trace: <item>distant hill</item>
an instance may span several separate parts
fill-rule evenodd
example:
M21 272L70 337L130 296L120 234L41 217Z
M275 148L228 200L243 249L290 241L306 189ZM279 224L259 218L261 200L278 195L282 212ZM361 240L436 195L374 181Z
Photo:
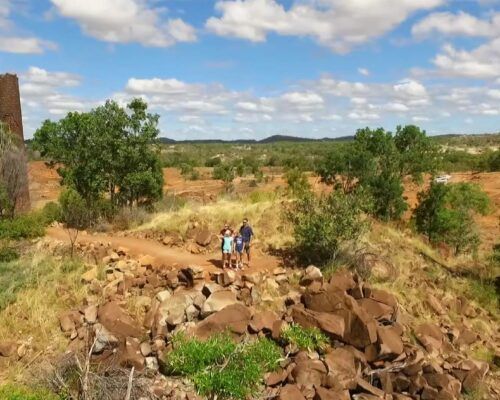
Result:
M347 141L352 140L355 136L346 136L335 138L323 138L319 139L298 137L287 135L274 135L260 140L248 139L227 140L213 139L203 140L205 139L195 140L184 140L178 141L173 139L161 137L159 142L166 144L197 144L195 143L204 144L225 144L223 143L232 144L269 144L281 142L307 142L330 141Z

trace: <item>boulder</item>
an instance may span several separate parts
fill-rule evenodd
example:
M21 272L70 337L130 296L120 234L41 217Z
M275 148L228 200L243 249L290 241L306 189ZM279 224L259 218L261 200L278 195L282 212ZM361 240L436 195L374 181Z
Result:
M438 299L436 299L433 295L429 293L425 301L426 305L435 313L439 315L443 315L447 312L446 311Z
M337 348L325 355L325 363L328 368L328 375L335 380L335 389L355 389L357 385L357 378L359 375L355 362L354 356L352 352L344 348Z
M249 327L252 332L257 333L264 330L268 332L272 332L274 322L280 319L276 313L272 311L264 311L258 313L253 316L250 322Z
M313 282L316 281L322 281L323 279L323 275L320 269L314 266L315 265L311 265L306 268L306 269L303 276L300 281L301 286L307 286Z
M266 376L265 381L266 385L269 386L276 386L280 384L286 380L288 373L286 369L279 368L278 370L270 373Z
M349 391L345 390L331 390L321 387L317 387L316 390L313 400L350 400L350 398Z
M84 310L84 315L85 321L89 324L94 324L97 320L97 309L96 305L88 305Z
M92 351L93 354L98 354L107 349L112 349L118 346L120 340L115 336L102 325L98 323L94 325L95 339L94 345Z
M357 300L358 304L372 317L376 319L385 319L390 320L394 313L394 308L383 303L374 300L369 298L363 298Z
M291 315L293 320L300 325L306 328L316 327L321 330L334 339L342 339L345 335L345 326L344 319L340 316L334 314L323 312L319 312L303 309L297 306L292 307Z
M427 351L431 353L440 351L443 345L444 336L440 329L437 325L430 323L425 323L418 326L415 330L415 334L419 342L425 347Z
M131 318L119 305L116 301L111 301L98 308L98 320L107 330L117 337L121 338L130 337L142 337L143 332L138 323Z
M156 267L157 263L157 261L155 257L149 255L145 255L138 259L140 267Z
M62 314L59 316L59 321L61 329L64 332L71 332L76 330L76 325L73 318L72 319L72 314L71 312L67 312Z
M241 304L237 303L226 306L221 310L212 314L195 326L194 334L201 339L205 339L215 334L224 332L229 330L232 333L240 335L247 331L247 327L250 321L252 315L249 309Z
M344 335L342 339L343 342L350 344L359 349L363 349L377 341L377 323L365 310L360 307L354 299L349 296L346 299L346 308L335 312L336 315L343 317L345 326Z
M278 398L278 400L306 400L306 399L303 395L299 389L297 385L292 384L288 384L282 388L281 389Z
M377 330L379 349L379 358L384 359L388 358L391 359L396 357L402 353L404 349L402 340L399 334L393 327L389 326L378 326Z
M327 285L325 285L328 291L329 290L347 291L356 287L357 285L355 281L351 272L345 270L341 270L334 273L331 277Z
M123 348L121 352L120 363L121 367L128 368L135 367L136 370L140 371L144 369L145 362L144 358L141 353L140 346L140 341L136 338L131 338L129 337L125 339Z
M207 229L201 229L196 233L195 240L198 245L205 247L209 246L212 240L212 233Z
M156 312L155 321L155 326L160 330L160 326L162 327L168 324L169 326L174 327L186 321L186 315L185 311L188 306L192 305L192 298L186 292L178 292L168 298L160 304Z
M233 270L226 270L222 273L218 274L216 279L218 284L224 287L226 287L230 285L234 282L235 282L237 276L235 271Z
M373 288L366 286L363 289L364 297L369 298L381 303L385 304L394 308L397 307L397 301L395 297L391 294L383 290Z
M319 360L313 360L307 359L302 361L298 361L296 365L292 371L291 370L291 375L295 383L301 385L310 385L321 386L322 383L327 374L327 370L323 362Z
M0 357L10 357L17 354L18 347L16 343L12 341L4 341L0 342Z
M220 290L222 291L217 291L211 294L204 303L201 311L203 318L213 313L221 310L230 305L233 305L238 303L236 296L231 290Z

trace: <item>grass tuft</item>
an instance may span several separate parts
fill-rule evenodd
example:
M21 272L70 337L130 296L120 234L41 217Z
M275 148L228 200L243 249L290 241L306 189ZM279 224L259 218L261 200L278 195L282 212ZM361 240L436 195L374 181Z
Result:
M244 399L256 393L265 372L275 370L282 356L280 348L273 342L266 338L262 338L252 342L244 342L236 345L228 335L216 335L204 342L200 340L177 335L173 339L174 350L168 354L165 361L166 373L182 375L188 377L194 384L196 389L200 395L215 398L223 398Z
M62 400L62 398L53 394L45 389L31 389L17 385L10 385L6 385L0 386L0 399L3 400Z
M319 350L324 350L329 344L329 338L317 328L305 328L297 324L291 324L282 331L281 336L284 340L302 350L312 351Z

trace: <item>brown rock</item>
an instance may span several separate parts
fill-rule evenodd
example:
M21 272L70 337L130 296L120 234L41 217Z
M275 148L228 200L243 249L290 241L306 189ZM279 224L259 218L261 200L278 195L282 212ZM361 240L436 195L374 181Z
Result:
M204 339L209 337L217 333L221 333L228 330L236 334L241 334L246 332L251 316L250 310L246 307L240 304L232 304L227 306L221 310L211 315L199 323L194 330L194 334L198 337Z
M144 255L137 261L139 261L139 265L143 267L153 267L153 268L157 266L157 262L156 258L149 255Z
M385 398L385 392L382 390L372 385L360 377L358 377L357 380L357 384L359 389L370 394L378 397L379 398Z
M305 360L303 361L298 361L294 369L292 370L291 375L296 383L300 385L313 385L320 386L327 373L327 370L323 362L319 360Z
M334 273L331 277L329 281L327 286L327 290L332 290L347 291L352 289L356 287L357 285L353 278L353 276L351 272L345 270L341 270Z
M98 318L100 323L110 332L114 335L120 338L131 337L141 337L143 333L138 323L125 313L125 311L115 301L111 301L98 308Z
M317 387L316 390L313 400L350 400L350 398L349 391L345 390L340 391L336 390L329 390L325 388L321 387Z
M271 311L264 311L255 314L250 322L249 327L252 332L257 333L263 330L270 332L272 331L274 322L280 319L275 312Z
M425 323L415 328L415 334L420 343L425 347L428 352L439 352L442 348L444 336L440 329L437 325L429 323Z
M288 384L281 389L279 395L278 400L306 400L306 399L302 394L297 385L292 384Z
M352 352L344 348L337 348L325 355L325 362L328 368L329 375L334 378L338 386L335 388L348 389L355 389L357 385L358 372L356 368L354 356Z
M205 247L209 246L212 240L212 236L211 232L207 229L202 229L196 233L195 240L198 245Z
M137 338L127 337L124 343L123 350L121 353L120 366L127 368L135 367L136 370L140 371L144 369L145 362L144 358L141 353L140 346L140 342Z
M84 317L86 322L90 324L94 324L97 320L97 309L96 305L90 305L86 307L84 311Z
M379 357L383 359L388 358L394 358L404 352L403 343L401 338L397 332L393 327L389 326L378 326L377 329L379 349Z
M321 330L333 338L338 339L345 337L345 326L344 319L340 316L325 312L317 312L300 308L296 306L293 306L291 315L294 321L300 325L307 328L315 327Z
M312 265L311 265L306 268L306 269L302 278L300 282L300 284L304 286L308 286L310 284L315 281L322 281L323 279L323 275L320 269Z
M225 288L235 282L236 278L236 272L233 270L225 270L225 271L217 276L217 283Z
M394 312L394 308L383 303L374 300L369 298L363 298L358 300L357 299L358 304L372 317L376 319L391 319Z
M277 371L269 373L266 378L265 381L267 386L275 386L279 384L280 384L286 380L288 373L288 371L284 369L280 368Z
M209 296L203 305L201 312L204 317L213 313L221 310L230 305L233 305L238 303L236 296L232 291L228 290L222 290L213 293Z
M429 308L437 314L440 315L444 315L446 312L444 308L437 298L436 299L433 295L429 293L426 298L425 302Z
M64 313L59 316L59 321L61 329L64 332L71 332L75 330L76 329L76 325L72 317L72 313L68 313Z
M17 345L15 342L11 341L2 341L4 342L0 342L0 356L3 357L10 357L16 354L17 354Z
M397 307L397 301L395 297L391 294L385 291L378 289L368 287L364 286L363 290L365 298L369 298L374 300L392 307Z

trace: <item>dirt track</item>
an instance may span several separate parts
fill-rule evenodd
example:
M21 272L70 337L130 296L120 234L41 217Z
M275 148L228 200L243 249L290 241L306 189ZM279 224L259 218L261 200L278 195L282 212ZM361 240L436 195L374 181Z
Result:
M109 243L115 248L122 246L128 248L130 255L137 257L144 255L149 255L154 257L160 262L166 265L184 267L190 265L195 265L203 267L207 271L212 272L220 270L220 253L216 253L201 255L196 255L179 248L173 248L167 247L155 241L131 237L112 236L100 234L91 235L85 234L79 234L77 242L82 243L98 242ZM279 260L273 256L267 255L254 254L250 267L245 268L245 272L250 273L272 269L279 265ZM47 228L47 236L59 240L69 242L69 238L67 233L63 228Z

